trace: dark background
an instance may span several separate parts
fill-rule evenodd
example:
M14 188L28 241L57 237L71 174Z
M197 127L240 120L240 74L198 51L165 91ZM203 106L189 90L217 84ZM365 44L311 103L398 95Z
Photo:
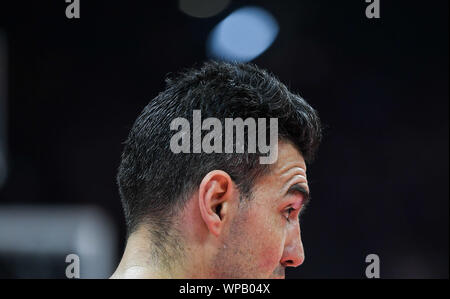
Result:
M366 4L363 0L341 1L234 1L218 15L204 19L190 17L179 10L177 1L94 1L81 1L81 19L67 19L64 14L67 3L59 1L8 1L0 5L0 28L6 35L8 51L8 88L7 119L9 176L0 191L0 205L25 204L94 204L103 208L113 219L118 233L118 251L124 247L125 226L115 179L123 142L136 117L146 104L164 88L164 79L167 74L206 60L205 41L212 28L232 11L245 5L258 5L268 10L277 20L281 30L272 46L252 62L273 72L294 91L298 92L318 110L326 128L324 140L315 163L309 167L310 186L313 194L312 204L303 218L302 231L307 261L298 269L289 271L287 277L324 278L365 278L365 256L375 252L381 259L381 278L448 278L449 269L448 250L448 175L448 1L381 1L381 19L366 19L365 12Z

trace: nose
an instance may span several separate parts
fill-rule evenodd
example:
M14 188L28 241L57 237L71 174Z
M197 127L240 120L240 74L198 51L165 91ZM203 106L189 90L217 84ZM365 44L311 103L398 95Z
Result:
M297 267L301 265L304 261L305 257L304 250L301 238L299 225L297 225L296 229L292 229L292 230L287 237L282 257L280 263L285 267Z

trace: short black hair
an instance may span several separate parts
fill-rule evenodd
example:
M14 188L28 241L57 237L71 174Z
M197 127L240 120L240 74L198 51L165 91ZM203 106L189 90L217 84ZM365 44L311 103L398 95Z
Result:
M191 154L183 153L174 154L170 149L170 139L176 133L170 130L170 123L179 116L192 121L192 110L201 110L202 118L213 117L223 120L225 118L278 118L278 137L289 141L297 147L307 163L311 162L321 139L321 126L317 112L300 96L292 92L272 74L250 63L231 63L210 61L197 68L188 69L167 79L167 87L146 106L135 122L125 143L117 178L120 193L126 219L128 235L144 222L152 224L153 239L162 246L174 216L198 187L205 175L212 170L219 169L228 173L240 191L241 195L248 196L256 179L266 172L270 166L258 163L260 155L246 152L242 154L208 153Z

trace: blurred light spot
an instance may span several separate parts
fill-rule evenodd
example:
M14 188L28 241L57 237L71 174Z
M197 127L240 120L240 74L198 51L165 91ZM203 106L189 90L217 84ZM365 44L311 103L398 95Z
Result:
M231 0L179 0L179 9L185 13L191 16L201 18L205 18L213 16L219 13L227 7Z
M73 206L47 205L34 205L0 205L0 260L13 268L16 276L20 278L57 278L61 263L65 266L63 257L73 253L79 255L81 264L81 278L106 278L112 274L116 266L117 258L115 247L117 241L115 227L108 214L98 207L86 205ZM29 260L23 257L28 257L33 261L38 260L44 264L40 267L26 264ZM55 256L60 258L58 263L53 262ZM16 265L14 261L20 261Z
M275 39L279 31L279 27L275 19L270 13L263 9L258 7L244 7L232 13L216 26L210 34L207 44L207 52L208 56L213 58L230 61L245 62L249 61L257 57L269 48Z

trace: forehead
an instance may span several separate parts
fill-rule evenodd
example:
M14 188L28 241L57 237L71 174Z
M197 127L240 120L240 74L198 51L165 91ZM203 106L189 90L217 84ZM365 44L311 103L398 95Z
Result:
M278 147L278 159L271 167L270 171L256 182L254 189L259 196L280 197L285 190L284 189L289 188L289 185L297 183L304 185L305 188L308 189L306 174L306 164L302 155L292 144L284 142L279 142Z
M291 168L301 168L306 175L306 164L304 159L300 152L290 143L284 142L279 142L278 147L278 158L276 162L272 167L271 174L279 175Z

